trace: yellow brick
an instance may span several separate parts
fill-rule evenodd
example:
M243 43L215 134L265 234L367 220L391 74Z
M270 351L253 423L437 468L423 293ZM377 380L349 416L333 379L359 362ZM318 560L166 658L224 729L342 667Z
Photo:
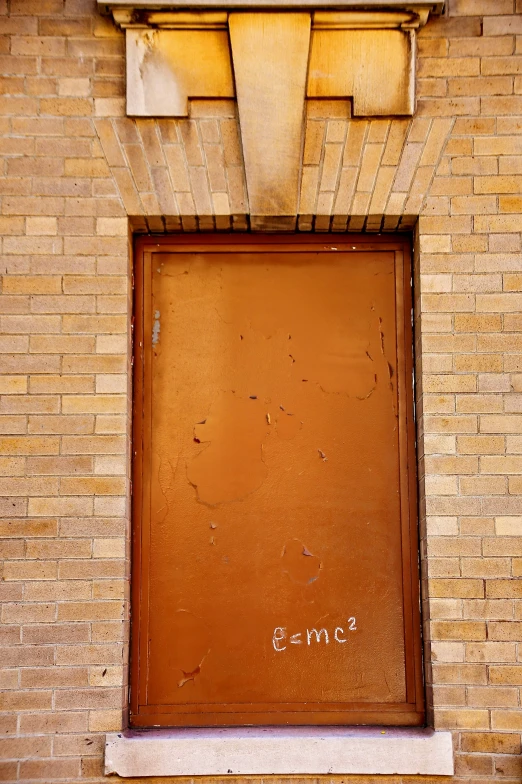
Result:
M116 732L122 729L124 725L123 710L107 710L103 711L89 711L89 730L93 732Z
M442 333L452 332L452 319L451 315L443 314L429 314L423 313L422 315L421 328L423 333L427 332Z
M455 409L455 399L454 395L431 395L425 394L423 397L423 411L426 413L454 413Z
M488 232L501 232L505 233L522 231L522 216L518 214L512 215L478 215L475 219L475 230L481 233Z
M504 291L522 291L522 274L504 274Z
M65 160L65 176L74 177L104 177L109 176L110 172L106 162L101 159L92 158L92 159L71 158Z
M513 707L518 706L518 689L512 688L470 687L467 691L467 704L473 707L485 707L489 708L496 707Z
M509 489L509 493L513 495L518 495L522 494L522 477L515 477L511 476L508 481Z
M458 413L499 413L503 411L503 401L501 395L474 394L476 395L458 395L456 409Z
M522 685L522 669L520 666L492 665L489 669L489 674L491 683L497 685L509 684L518 685Z
M456 335L423 335L421 341L422 351L427 353L434 352L446 352L450 354L459 352L463 353L476 351L476 339L474 335L468 335L464 334Z
M128 346L128 339L126 334L121 335L98 335L96 338L96 353L109 354L117 354L126 355Z
M451 198L451 215L467 215L488 214L496 212L496 196L455 196Z
M511 566L509 558L481 558L468 558L462 559L461 568L463 577L481 577L485 578L496 577L505 577L509 575Z
M511 334L484 334L477 337L477 350L481 352L488 351L505 352L522 351L522 334ZM505 319L510 317L508 313Z
M469 372L501 372L503 368L503 360L501 356L493 354L465 354L461 355L456 355L454 359L454 370L458 372L460 371Z
M7 395L11 395L15 394L18 395L27 393L27 377L23 376L11 376L5 375L0 377L0 394Z
M426 377L423 381L423 387L425 392L437 393L466 392L476 392L476 377L473 375L456 375L448 374L446 375L431 375Z
M125 456L103 455L99 455L94 458L95 464L94 469L94 473L98 475L126 475L127 471L127 462Z
M487 176L478 176L474 178L473 187L476 194L514 194L522 193L522 177L518 176L496 175L491 175Z
M440 253L449 252L451 249L451 239L450 235L438 235L434 234L432 235L422 235L420 241L420 248L423 253Z
M470 662L514 662L516 659L516 651L513 643L497 642L488 642L484 643L466 643L466 660Z
M30 352L43 354L47 353L58 354L70 353L75 354L79 352L89 353L95 350L95 338L88 336L81 336L77 335L73 336L57 335L50 336L42 335L33 335L30 339Z
M511 640L516 641L520 640L520 635L522 632L522 622L515 621L501 622L503 621L495 622L493 621L488 624L488 638L494 641L506 641Z
M510 517L496 517L495 522L495 527L497 535L502 536L518 536L522 535L522 517L518 516L514 516ZM510 459L516 459L515 457Z
M495 733L491 732L477 733L470 733L466 732L461 734L461 747L463 751L485 753L516 754L520 754L520 739L515 735L511 733ZM491 670L495 669L492 666Z
M59 450L59 439L54 437L13 437L5 436L0 438L0 452L5 455L10 454L14 455L51 454L58 454Z
M465 556L477 556L481 554L481 543L479 537L458 537L436 536L428 538L428 555L442 557Z
M424 437L424 450L425 454L451 454L456 452L456 438L452 435L429 435L429 434Z
M475 235L463 236L457 235L452 238L452 248L457 253L473 253L485 251L487 248L487 236ZM452 178L454 192L447 195L462 195L463 191L459 189L459 183L468 182L465 178ZM466 194L471 192L471 181L468 189L468 185L464 185ZM464 187L461 184L460 188Z
M522 433L522 416L512 415L484 415L480 417L480 431L483 433Z
M507 332L512 331L522 331L522 314L506 314L504 318L504 328Z
M3 294L30 294L34 295L41 294L57 294L61 292L61 278L58 276L23 276L14 275L10 276L5 276L3 280Z
M456 477L448 476L426 476L424 482L426 495L457 495L458 491L458 483Z
M420 59L418 73L419 77L461 76L478 76L480 69L480 59L469 57L461 58L431 57L426 59Z
M434 474L473 474L478 472L478 458L474 457L452 456L431 456L425 458L425 469L427 473Z
M38 376L32 375L29 380L30 390L33 394L41 393L46 394L58 393L59 394L73 394L94 392L94 376L70 375L56 376L50 375Z
M126 433L128 430L128 421L126 416L122 415L99 415L96 417L95 432L101 434L107 434Z
M428 312L450 312L461 311L459 312L472 311L475 309L474 297L470 294L423 294L421 297L421 305L422 309ZM493 296L510 296L508 295L490 295Z
M448 709L440 709L435 712L435 728L438 729L489 729L489 711L480 709L466 709L465 708L452 710Z
M429 581L430 591L430 596L438 597L465 598L483 598L484 594L484 586L482 580L474 580L458 578L459 579L433 579Z
M60 484L60 492L65 495L120 495L125 493L125 480L120 477L62 477Z
M452 159L451 164L451 171L453 175L472 175L479 176L496 175L498 172L498 165L497 160L494 156L484 157L474 157L460 156ZM474 229L478 230L476 224Z
M453 370L453 358L451 355L437 354L431 354L425 353L423 356L423 372L428 373L441 373ZM453 405L452 411L454 409ZM427 412L426 407L425 410Z
M488 598L499 599L518 599L522 598L522 581L518 580L511 579L513 578L505 580L490 580L486 581L486 594ZM508 602L511 612L506 616L509 620L512 616L512 603Z
M97 435L99 436L65 436L62 440L62 454L121 454L125 453L126 445L125 437L120 436Z
M121 395L98 395L88 396L79 395L75 396L69 396L63 399L62 406L63 412L67 414L72 413L125 413L127 409L127 401L125 396Z
M92 433L94 429L94 417L89 415L77 416L58 416L30 416L28 424L28 432L32 434L59 434L66 433L70 434L85 433Z
M93 543L93 558L125 558L125 541L121 538L112 538L110 539L95 539Z
M499 196L498 203L499 201L499 211L502 213L518 213L522 206L522 196L508 195L510 196Z
M75 516L91 516L93 508L92 499L88 498L63 497L61 498L33 498L29 499L28 512L30 516L42 516L47 517L51 515L68 517Z
M481 472L492 474L517 474L522 473L522 457L515 456L493 457L483 456L480 460Z
M470 518L460 517L460 533L464 536L470 535L479 536L486 536L494 534L494 523L493 519L476 517Z
M420 279L421 283L421 290L424 292L450 292L452 289L452 275L421 275Z
M477 420L475 416L452 416L448 417L436 416L425 416L424 421L425 433L437 432L448 433L472 433L477 432Z
M504 354L504 371L509 373L510 372L520 372L522 369L522 354ZM509 398L507 402L509 404Z
M94 515L113 517L124 517L127 513L127 502L125 497L94 497Z
M458 522L456 517L443 517L445 516L438 517L434 515L427 517L425 523L427 536L448 536L457 535L459 532Z
M56 235L57 231L57 217L52 217L28 216L26 219L26 231L28 235ZM30 162L33 167L34 167L36 163L33 158Z
M434 639L447 640L486 640L486 623L477 621L437 621L431 623L432 634Z
M463 477L460 481L460 490L463 495L470 495L474 496L483 495L494 495L505 494L507 490L506 481L503 477L487 477Z
M96 392L100 394L107 393L107 394L116 393L126 393L128 388L128 380L127 376L114 374L108 375L101 374L96 377Z

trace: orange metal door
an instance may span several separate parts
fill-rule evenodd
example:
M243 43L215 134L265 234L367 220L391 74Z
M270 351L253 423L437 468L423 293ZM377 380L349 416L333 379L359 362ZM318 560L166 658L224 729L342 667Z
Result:
M231 237L142 239L137 242L136 341L132 702L132 725L338 724L361 723L412 725L423 723L418 594L414 451L412 409L410 268L407 242L344 237L241 239Z

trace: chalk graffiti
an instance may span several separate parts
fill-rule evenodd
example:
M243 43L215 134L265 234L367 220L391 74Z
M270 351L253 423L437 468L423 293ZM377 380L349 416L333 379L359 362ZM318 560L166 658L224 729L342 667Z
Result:
M288 646L284 643L288 642L291 645L301 645L322 644L329 645L331 640L339 644L344 644L348 642L348 636L349 632L357 631L356 618L353 616L347 619L347 626L336 626L332 635L324 626L319 629L314 627L306 630L305 632L299 632L287 635L287 627L275 627L272 638L272 644L275 651L280 652L286 650Z

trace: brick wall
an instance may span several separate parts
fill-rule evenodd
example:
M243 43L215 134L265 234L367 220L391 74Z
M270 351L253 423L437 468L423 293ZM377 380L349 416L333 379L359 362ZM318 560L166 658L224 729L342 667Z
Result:
M1 610L0 781L102 781L103 732L124 727L127 683L129 502L129 384L130 254L129 231L246 230L248 210L235 106L231 101L193 101L190 121L134 121L124 117L123 34L95 11L94 0L0 0L0 149L3 155L0 181L3 293L0 302L0 412ZM522 294L522 12L521 0L449 0L445 17L431 20L419 37L418 112L413 120L351 120L347 103L309 102L299 225L302 230L415 230L417 367L424 623L430 723L454 731L457 782L520 781L522 654Z

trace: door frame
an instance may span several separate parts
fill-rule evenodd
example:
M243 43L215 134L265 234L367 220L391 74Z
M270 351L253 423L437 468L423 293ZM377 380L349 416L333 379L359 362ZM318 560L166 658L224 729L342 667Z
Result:
M407 702L398 709L386 711L389 725L424 725L424 691L420 598L417 466L414 417L411 241L410 235L290 234L213 234L140 235L135 238L133 285L134 290L132 484L131 631L130 694L130 726L136 727L201 725L187 712L185 724L173 723L168 714L141 712L143 706L144 666L142 652L148 649L146 617L148 609L147 581L148 565L146 557L149 533L144 517L143 500L147 490L147 477L142 473L146 449L147 423L151 402L147 393L146 378L150 372L151 354L144 348L151 329L151 278L146 275L153 252L249 252L343 251L394 251L396 255L396 301L396 313L403 313L403 320L397 319L397 358L402 367L398 375L399 422L406 425L399 428L402 549L403 557L404 633L406 657ZM303 711L301 722L295 713L295 720L277 720L276 715L268 715L257 724L339 724L339 712L333 717L327 709L320 714ZM350 724L381 724L385 707L365 705L349 711ZM231 714L229 723L221 713L222 721L209 721L209 726L226 726L249 723Z

